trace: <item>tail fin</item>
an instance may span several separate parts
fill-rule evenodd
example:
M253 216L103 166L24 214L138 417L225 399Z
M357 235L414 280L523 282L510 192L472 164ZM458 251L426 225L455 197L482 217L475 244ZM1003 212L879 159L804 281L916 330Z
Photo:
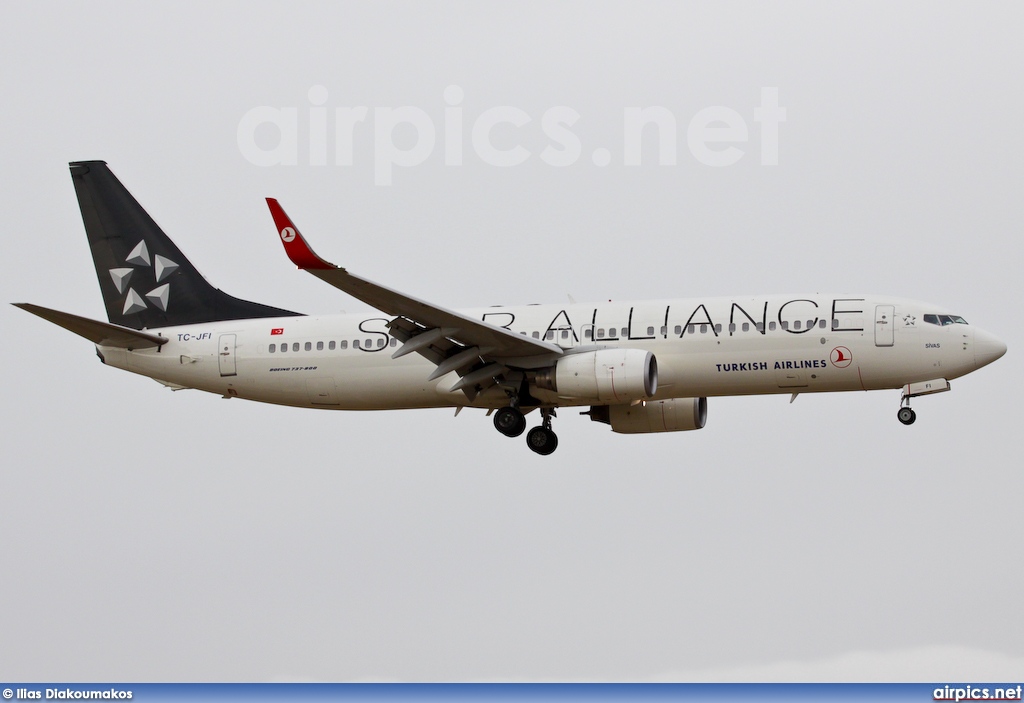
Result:
M235 298L213 287L201 275L113 174L104 161L83 161L69 164L109 321L114 324L136 329L155 328L224 320L293 316L300 314Z

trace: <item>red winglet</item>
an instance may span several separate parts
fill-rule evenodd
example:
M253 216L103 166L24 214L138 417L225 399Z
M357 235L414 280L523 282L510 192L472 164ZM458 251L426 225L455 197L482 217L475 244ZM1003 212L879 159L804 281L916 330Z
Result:
M333 269L337 267L316 255L304 239L276 199L268 198L266 200L272 215L281 240L288 256L295 265L302 269Z

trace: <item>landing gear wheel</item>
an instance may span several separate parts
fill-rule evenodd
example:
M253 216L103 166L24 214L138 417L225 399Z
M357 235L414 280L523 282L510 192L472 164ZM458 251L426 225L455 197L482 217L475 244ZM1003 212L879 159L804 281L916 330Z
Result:
M899 409L897 416L900 422L905 425L910 425L914 423L916 419L916 412L909 407L903 407Z
M516 437L520 435L524 432L527 423L523 413L516 408L506 406L497 410L494 416L494 425L497 430L507 437Z
M527 436L527 443L530 449L538 454L546 456L554 452L558 444L558 440L556 434L551 430L541 425L530 430Z

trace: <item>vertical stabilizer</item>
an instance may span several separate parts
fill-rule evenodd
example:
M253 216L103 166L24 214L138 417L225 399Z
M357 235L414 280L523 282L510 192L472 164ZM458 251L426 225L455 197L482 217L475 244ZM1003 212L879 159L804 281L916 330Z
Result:
M109 321L114 324L136 329L157 328L222 320L291 316L300 314L235 298L215 288L206 281L102 161L83 161L69 164Z

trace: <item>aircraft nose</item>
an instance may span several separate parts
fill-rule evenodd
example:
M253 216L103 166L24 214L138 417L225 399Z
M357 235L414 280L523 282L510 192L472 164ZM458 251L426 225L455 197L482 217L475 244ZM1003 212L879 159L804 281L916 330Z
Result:
M1007 350L1006 344L994 336L983 331L975 329L974 334L975 368L980 368L993 362L1003 356Z

